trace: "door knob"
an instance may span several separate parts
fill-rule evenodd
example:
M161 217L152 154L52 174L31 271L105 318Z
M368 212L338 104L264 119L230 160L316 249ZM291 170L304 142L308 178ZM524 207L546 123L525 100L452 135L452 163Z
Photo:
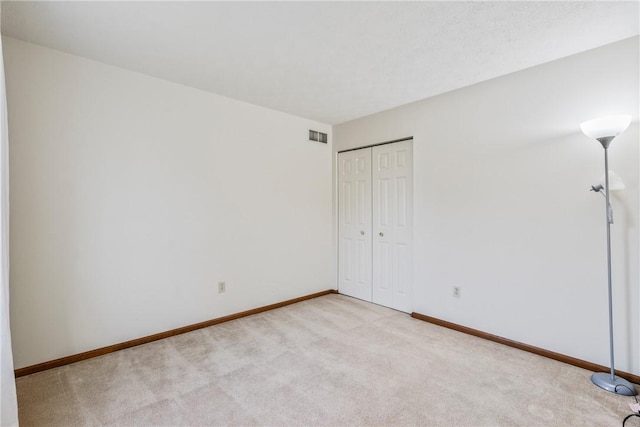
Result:
M383 232L379 232L379 236L382 237L384 237L384 233Z
M366 233L364 231L360 231L360 234L363 235Z

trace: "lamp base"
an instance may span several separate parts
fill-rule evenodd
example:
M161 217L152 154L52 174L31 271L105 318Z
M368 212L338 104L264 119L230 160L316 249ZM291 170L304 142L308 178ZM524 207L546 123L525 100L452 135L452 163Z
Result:
M614 376L613 381L610 373L600 372L602 373L594 373L591 377L591 381L597 386L607 391L621 395L630 396L637 395L634 385L625 379L618 376Z

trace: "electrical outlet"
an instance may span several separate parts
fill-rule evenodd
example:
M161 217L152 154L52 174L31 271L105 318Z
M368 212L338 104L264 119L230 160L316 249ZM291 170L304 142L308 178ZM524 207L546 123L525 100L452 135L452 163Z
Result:
M224 293L226 290L226 283L223 281L218 283L218 292L220 293Z
M458 298L462 297L461 296L461 290L460 286L453 286L453 297Z

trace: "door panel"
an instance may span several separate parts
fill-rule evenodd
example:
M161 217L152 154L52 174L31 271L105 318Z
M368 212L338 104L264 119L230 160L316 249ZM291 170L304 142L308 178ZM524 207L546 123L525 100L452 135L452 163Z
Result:
M339 278L338 285L340 293L369 301L372 297L371 267L372 257L372 240L371 231L372 227L371 184L371 149L363 149L338 154L339 192L338 208L339 220L338 274Z
M391 144L372 147L373 169L373 235L372 262L373 266L372 285L372 302L407 312L411 312L412 269L412 242L413 208L412 203L413 179L412 141L405 141Z

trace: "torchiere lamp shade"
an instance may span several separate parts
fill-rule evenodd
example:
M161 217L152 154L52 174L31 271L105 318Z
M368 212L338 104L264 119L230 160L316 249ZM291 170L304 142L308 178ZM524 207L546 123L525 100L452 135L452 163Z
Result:
M594 139L607 138L607 137L611 138L615 137L626 130L630 124L631 120L631 115L618 115L616 116L607 116L598 118L583 122L580 126L583 133L587 136Z

